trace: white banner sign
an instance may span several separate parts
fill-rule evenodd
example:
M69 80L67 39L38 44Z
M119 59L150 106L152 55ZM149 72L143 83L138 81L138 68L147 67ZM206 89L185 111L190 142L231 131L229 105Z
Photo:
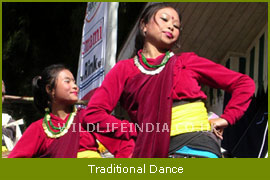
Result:
M107 2L88 2L87 7L86 14L84 22L82 40L80 55L78 70L77 79L77 83L80 89L79 96L80 99L88 99L87 97L92 90L100 86L104 78L105 74L105 54L106 42L107 6Z

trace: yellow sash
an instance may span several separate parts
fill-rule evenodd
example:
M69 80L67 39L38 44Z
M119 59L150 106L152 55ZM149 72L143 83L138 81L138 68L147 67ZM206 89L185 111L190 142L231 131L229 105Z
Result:
M191 102L193 103L189 103L177 106L172 108L172 112L171 129L170 136L173 136L181 134L190 132L205 131L210 131L211 129L210 122L209 124L207 111L206 109L203 102Z
M77 154L77 158L102 158L100 154L96 151L89 150L85 150L85 151L78 152Z

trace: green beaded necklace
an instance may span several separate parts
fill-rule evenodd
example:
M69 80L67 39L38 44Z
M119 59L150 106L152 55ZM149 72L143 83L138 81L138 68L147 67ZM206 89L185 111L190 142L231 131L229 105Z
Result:
M46 111L43 121L43 126L44 130L48 137L52 138L56 138L60 137L64 135L68 132L68 130L73 122L74 118L76 114L76 107L73 112L69 115L69 117L64 126L60 127L58 127L54 126L51 120L51 117L49 111ZM58 130L56 132L51 129ZM50 122L50 126L49 124Z
M148 63L145 56L141 53L143 63L148 67L151 68L158 68L165 65L168 61L170 57L170 53L171 52L167 51L164 58L161 63L162 64L156 65L152 65Z

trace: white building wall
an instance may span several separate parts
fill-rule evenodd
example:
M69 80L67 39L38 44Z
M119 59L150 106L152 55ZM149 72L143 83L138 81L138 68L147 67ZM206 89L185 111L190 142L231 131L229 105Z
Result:
M259 43L260 39L264 33L264 59L263 74L264 88L266 92L266 90L268 86L268 32L267 23L264 28L262 30L257 36L249 47L244 55L239 54L241 53L233 52L228 52L228 53L223 60L222 63L225 66L228 59L230 59L230 69L238 72L239 70L239 58L241 57L245 57L246 59L246 66L245 71L248 76L250 73L250 52L255 46L255 52L254 67L253 72L254 70L254 76L253 78L255 82L256 86L256 93L258 90L258 79L259 71L258 73L259 63ZM208 108L209 106L208 110L214 112L220 116L223 112L224 95L224 91L222 91L222 94L220 98L217 97L217 93L214 93L214 96L211 107L209 102L207 102ZM210 90L208 87L207 91L208 101L210 101L209 96L210 98ZM214 92L216 91L215 89Z
M268 86L268 29L266 25L265 30L265 40L264 44L265 42L264 48L265 46L264 57L264 77L263 75L264 84L265 92Z

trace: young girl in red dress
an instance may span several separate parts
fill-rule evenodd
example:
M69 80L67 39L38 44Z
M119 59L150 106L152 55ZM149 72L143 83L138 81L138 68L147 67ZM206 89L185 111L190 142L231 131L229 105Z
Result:
M83 119L85 111L84 109L76 109L74 105L78 100L78 88L71 72L62 65L52 65L46 68L45 68L41 75L34 78L33 83L34 102L37 108L44 114L45 117L31 124L23 134L22 138L18 142L12 151L9 155L9 158L28 158L32 157L57 158L99 158L101 157L99 153L97 139L116 157L122 157L126 158L131 156L134 148L134 140L121 140L108 137L93 132L88 132L88 127L83 123Z

